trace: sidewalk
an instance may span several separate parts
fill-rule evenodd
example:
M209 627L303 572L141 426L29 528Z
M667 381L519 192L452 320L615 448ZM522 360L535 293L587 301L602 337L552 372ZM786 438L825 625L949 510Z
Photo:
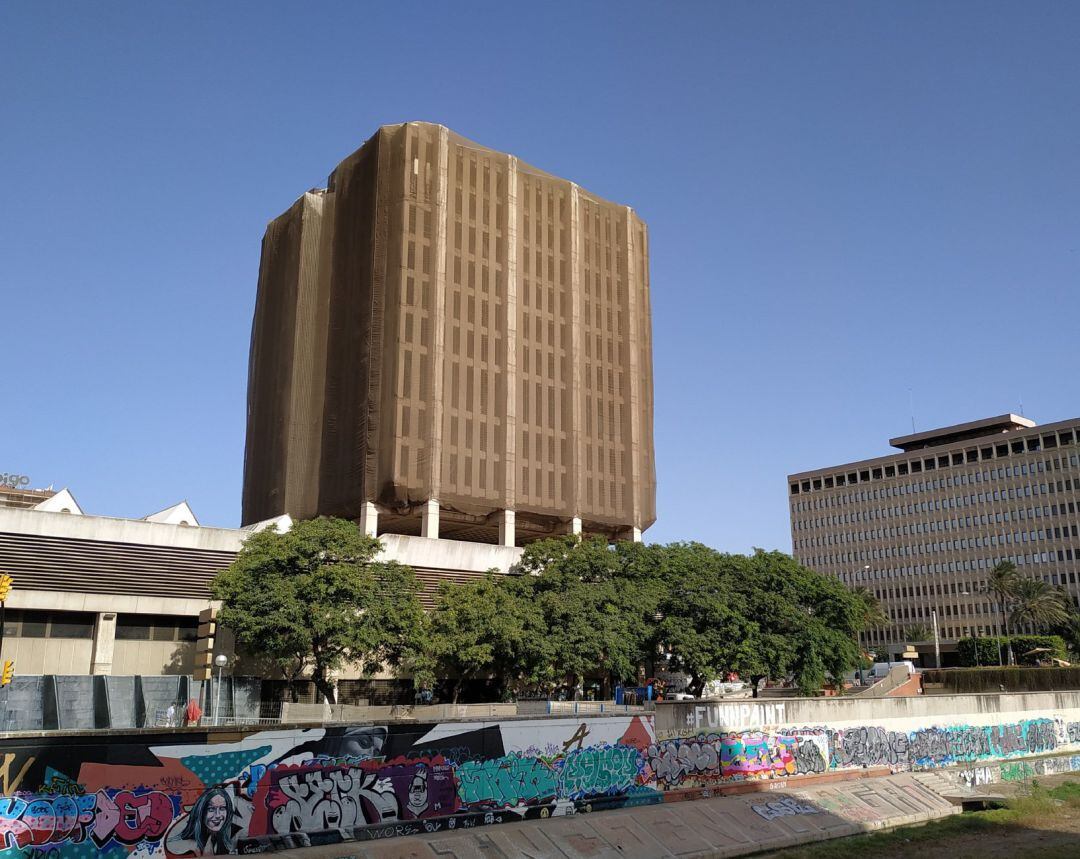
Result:
M391 838L374 841L354 841L282 851L274 855L299 859L503 859L663 859L667 857L719 857L736 856L923 821L960 813L960 808L908 773L889 776L683 802L667 803L570 816Z

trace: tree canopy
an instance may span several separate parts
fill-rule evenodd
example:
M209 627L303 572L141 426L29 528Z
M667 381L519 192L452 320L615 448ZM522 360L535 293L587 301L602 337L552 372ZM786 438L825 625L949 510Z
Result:
M490 674L504 680L528 672L530 644L540 633L542 626L536 607L516 597L490 573L483 579L465 583L446 582L441 585L436 607L430 618L427 653L442 676L452 678L452 703L457 703L463 682Z
M633 681L637 667L662 663L691 675L691 691L699 693L707 682L732 672L751 679L791 676L806 693L821 688L828 676L838 677L857 666L862 655L856 637L869 618L866 602L837 581L804 568L784 553L759 551L750 557L721 553L695 542L645 546L568 537L534 543L526 549L520 568L522 575L504 580L515 597L536 607L540 615L535 634L526 637L527 664L534 679L571 690L587 673L616 681Z
M234 631L237 641L254 655L261 655L275 663L289 681L309 673L320 693L329 701L335 700L331 673L349 663L358 664L365 673L404 665L423 651L424 614L417 597L419 587L411 569L395 562L375 560L383 548L377 539L364 536L355 523L338 519L322 518L297 522L284 534L271 529L251 535L231 565L212 581L211 594L222 603L218 622Z
M756 620L749 616L746 594L736 586L738 560L736 556L722 555L700 544L690 543L650 547L657 562L657 572L663 594L660 609L662 617L656 635L659 650L668 655L671 667L690 674L690 690L698 695L706 683L729 672L749 675L769 673L762 631Z
M1052 586L1041 579L1019 578L1015 585L1013 595L1013 608L1010 618L1015 628L1027 625L1039 630L1067 623L1071 613L1072 605L1067 593Z
M620 679L633 677L652 645L661 588L647 547L627 541L610 546L598 539L581 540L571 536L535 542L526 548L517 575L502 580L514 599L530 604L537 613L522 654L524 671L517 681L543 689L562 686L572 691L589 672Z
M867 625L864 601L837 580L804 567L785 553L757 551L749 557L737 556L745 567L737 582L747 596L748 611L762 629L762 646L758 649L765 661L760 675L772 677L791 675L798 687L806 694L819 690L829 676L837 679L860 664L862 653L856 636Z
M880 608L872 597L799 565L787 554L759 551L749 556L722 553L695 542L652 545L565 536L529 544L512 575L490 575L471 582L442 584L434 611L426 617L419 604L417 581L408 567L376 559L382 545L345 520L319 519L296 523L287 534L268 531L251 536L232 565L215 579L211 591L223 604L219 618L248 650L273 660L289 680L310 675L323 695L333 700L332 672L350 663L366 672L405 667L422 689L438 676L449 680L455 703L465 682L480 679L499 682L508 693L549 695L561 689L572 695L586 679L599 680L609 695L611 683L638 683L643 673L667 669L687 672L695 695L709 682L734 672L756 684L761 677L791 678L805 694L815 692L831 677L837 679L862 661L858 632L882 621Z

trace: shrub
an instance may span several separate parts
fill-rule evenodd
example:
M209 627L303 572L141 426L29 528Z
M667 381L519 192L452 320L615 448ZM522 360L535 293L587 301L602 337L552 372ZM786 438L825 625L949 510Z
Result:
M1012 646L1015 658L1018 663L1034 665L1041 659L1055 658L1066 659L1066 645L1062 637L1055 635L1018 635L1011 638ZM1047 648L1052 652L1046 653L1034 654L1028 658L1023 655L1037 648Z
M1000 668L963 669L925 670L923 676L925 683L941 683L950 691L957 694L998 692L1002 686L1009 692L1025 692L1056 691L1066 689L1080 689L1080 667L1052 668L1038 668L1023 666Z
M961 639L958 643L958 653L960 665L964 667L984 666L996 666L1005 660L1004 654L999 655L999 646L1003 652L1005 639L1000 637L981 637L976 639L970 638Z
M999 666L999 646L1001 650L1000 662L1007 661L1006 643L1011 640L1012 648L1017 664L1034 665L1048 658L1066 659L1067 650L1065 642L1059 635L1017 635L1010 638L1003 637L985 637L961 639L958 643L958 654L961 667L992 666ZM1024 654L1039 648L1048 648L1051 652L1035 654L1025 658Z

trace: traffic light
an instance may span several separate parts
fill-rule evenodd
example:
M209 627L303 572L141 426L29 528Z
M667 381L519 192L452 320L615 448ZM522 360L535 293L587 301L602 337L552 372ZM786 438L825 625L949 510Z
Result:
M9 595L13 585L13 578L8 574L0 574L0 603L4 602Z
M6 660L3 664L2 674L0 672L0 686L5 686L11 683L14 673L14 660Z

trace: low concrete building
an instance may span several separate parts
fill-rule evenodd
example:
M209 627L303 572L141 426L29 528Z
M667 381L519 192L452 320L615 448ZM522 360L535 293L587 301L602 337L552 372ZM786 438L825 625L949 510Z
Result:
M141 675L192 674L195 664L200 612L213 607L208 586L213 577L231 562L249 535L270 523L260 523L241 529L202 527L185 501L140 520L85 515L68 490L61 490L32 508L0 507L0 571L13 575L16 585L7 602L2 658L15 660L18 674L62 674ZM490 569L506 573L522 554L519 548L399 535L384 535L385 557L411 566L424 586L422 601L430 608L442 580L462 581L483 576ZM215 639L215 651L234 657L231 637L226 632ZM283 516L276 522L287 528L292 521ZM236 669L244 671L249 661L242 658ZM361 676L345 671L340 679Z

